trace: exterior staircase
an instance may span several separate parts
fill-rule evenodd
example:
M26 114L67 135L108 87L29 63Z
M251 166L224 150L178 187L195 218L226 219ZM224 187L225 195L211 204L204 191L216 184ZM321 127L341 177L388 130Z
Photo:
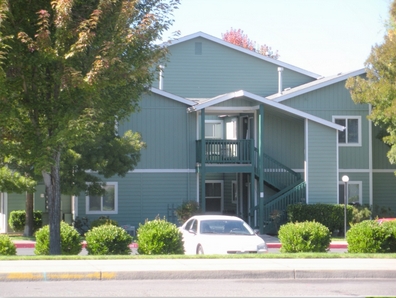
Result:
M266 154L264 154L264 183L273 189L277 190L277 193L269 197L264 199L264 213L263 230L265 234L276 234L279 228L279 226L287 221L287 217L286 210L288 205L300 203L305 203L306 189L305 181L301 178L301 174L295 172ZM253 209L259 212L259 206L257 205Z

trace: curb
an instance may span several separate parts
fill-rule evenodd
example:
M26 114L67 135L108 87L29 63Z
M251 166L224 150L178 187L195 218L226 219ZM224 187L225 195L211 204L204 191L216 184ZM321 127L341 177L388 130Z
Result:
M35 244L34 242L28 243L22 243L14 242L16 248L35 248ZM329 247L331 249L346 249L348 248L348 244L346 243L331 243ZM278 249L283 245L280 243L267 243L267 247L270 248ZM136 248L138 247L137 243L133 243L128 246L131 248ZM85 248L87 243L83 242L82 245L83 248Z

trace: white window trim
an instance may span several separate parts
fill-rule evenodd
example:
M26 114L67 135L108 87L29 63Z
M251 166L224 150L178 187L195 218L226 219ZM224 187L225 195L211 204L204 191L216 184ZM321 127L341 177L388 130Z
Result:
M109 214L118 214L118 182L106 182L106 186L114 186L114 210L112 211L90 211L89 208L89 199L90 199L89 195L86 195L86 214L104 214L102 215Z
M209 123L216 124L220 124L220 138L216 138L215 136L213 137L209 137L205 135L205 138L210 139L223 139L223 129L224 131L223 124L224 126L223 121L219 120L205 120L205 124L211 124ZM206 130L205 133L206 135Z
M222 180L205 180L205 184L208 183L220 183L221 185L221 198L220 211L218 212L206 212L205 210L205 214L222 214L222 213L224 209L224 181ZM205 194L205 201L206 199L207 198Z
M357 147L361 146L362 138L361 127L362 125L361 120L361 116L347 116L343 115L345 116L332 116L332 122L336 123L335 122L335 119L345 119L347 123L348 118L349 119L357 119L358 121L358 142L356 143L342 143L338 142L338 145L341 147ZM347 134L347 132L345 133ZM347 135L346 136L347 139Z
M359 185L359 204L362 205L362 181L349 181L347 184L348 190L347 190L349 194L349 186L352 185ZM344 187L345 183L343 181L339 181L339 185L343 185ZM340 205L340 197L338 197L338 202Z

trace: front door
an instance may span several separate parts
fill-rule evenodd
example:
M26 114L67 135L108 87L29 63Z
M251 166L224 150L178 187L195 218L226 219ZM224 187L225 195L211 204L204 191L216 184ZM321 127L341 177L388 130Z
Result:
M209 180L205 182L205 204L206 208L205 213L208 214L221 214L223 210L223 181L219 180L213 180L211 181Z

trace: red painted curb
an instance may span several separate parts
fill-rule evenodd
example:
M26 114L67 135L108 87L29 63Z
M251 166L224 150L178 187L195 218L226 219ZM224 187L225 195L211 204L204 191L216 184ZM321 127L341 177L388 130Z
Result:
M35 248L35 243L14 243L14 244L16 247L17 248ZM136 248L138 247L137 243L132 243L128 246L131 248ZM86 243L84 241L82 244L83 249L84 248L86 247Z

